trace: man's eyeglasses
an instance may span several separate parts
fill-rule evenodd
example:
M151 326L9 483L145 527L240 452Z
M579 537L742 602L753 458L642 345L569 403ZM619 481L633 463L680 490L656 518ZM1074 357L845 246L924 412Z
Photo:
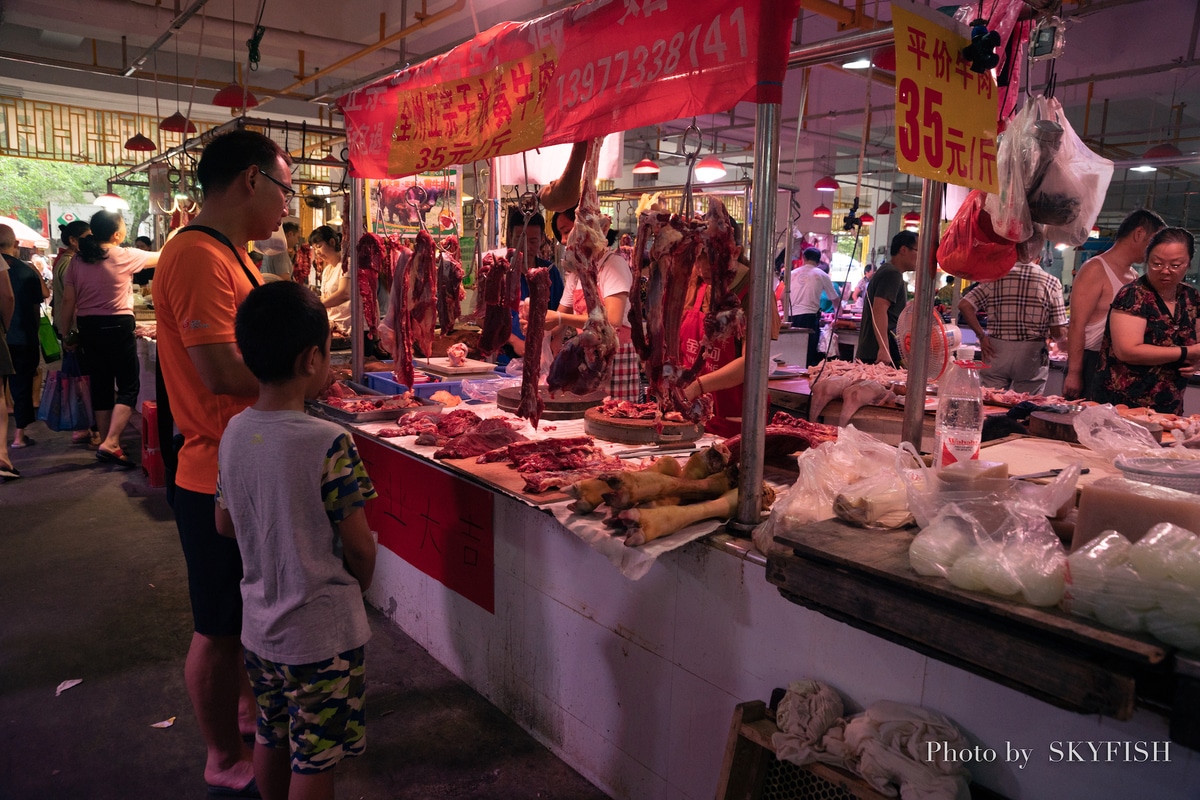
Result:
M267 172L260 170L260 174L283 190L285 202L290 203L296 195L296 191L270 175Z
M1147 264L1148 269L1155 271L1159 271L1168 270L1172 272L1176 272L1187 269L1189 265L1188 262L1168 264L1160 262L1152 261Z

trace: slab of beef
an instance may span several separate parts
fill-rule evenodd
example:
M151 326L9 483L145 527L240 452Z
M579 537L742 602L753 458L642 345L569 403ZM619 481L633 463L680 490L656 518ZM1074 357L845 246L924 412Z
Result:
M437 424L438 434L452 438L463 434L479 425L483 421L478 415L468 409L457 409L442 414Z
M312 267L312 246L306 243L302 243L297 245L293 266L292 280L303 285L308 283Z
M718 350L727 338L745 336L745 319L740 300L731 288L736 266L733 257L735 244L732 221L723 203L715 198L710 198L703 233L703 246L710 268L710 281L707 288L709 308L704 320L704 335L700 349L691 365L675 382L682 398L682 389L694 381L704 365L706 354Z
M575 271L586 302L588 317L583 330L560 350L550 368L547 384L552 396L563 389L577 395L585 395L601 389L607 385L618 344L616 334L608 322L597 280L599 268L608 254L607 241L601 225L601 218L595 182L602 138L590 143L584 170L581 199L576 211L576 222L567 239L564 266L567 272Z
M441 448L451 441L451 438L439 435L434 427L434 429L421 432L416 437L415 444L423 446L433 446Z
M478 291L484 305L483 319L479 347L482 354L486 357L493 355L507 342L511 333L511 315L507 300L509 261L503 254L492 252L483 255L478 282Z
M660 231L650 252L654 263L648 290L648 328L651 356L646 366L650 394L656 398L662 412L676 411L688 416L694 409L676 388L684 369L679 332L692 271L703 244L702 236L703 226L693 221L689 223L676 215Z
M379 310L377 292L381 273L385 272L386 248L384 238L372 233L364 233L359 238L356 249L358 284L358 288L362 301L363 322L368 338L378 343Z
M393 260L393 281L387 323L394 332L395 336L393 372L397 381L405 386L412 387L415 381L415 373L413 367L413 344L409 321L409 295L408 288L413 251L399 242L398 238L389 237L388 244L389 257Z
M646 317L643 305L642 278L642 259L653 233L654 227L649 213L643 213L639 218L636 242L632 248L621 248L621 254L626 256L630 265L634 280L629 295L629 307L628 316L631 329L631 340L640 359L644 362L650 360L650 347L646 327Z
M435 297L437 280L436 246L432 237L425 229L417 232L410 269L410 291L409 322L414 348L419 350L421 355L427 358L432 357L432 350L437 311L437 301Z
M536 431L544 405L540 394L542 350L546 317L550 300L551 283L549 268L534 266L526 271L526 280L529 292L528 318L520 400L516 413L518 417L527 418Z
M598 412L604 416L616 419L655 419L658 415L659 411L657 403L652 402L642 403L636 403L629 401L606 398L598 408Z
M487 452L514 442L523 441L526 437L510 428L497 426L489 430L473 430L451 439L433 457L440 459L459 459L477 457Z
M508 461L518 465L521 460L536 454L555 453L579 447L589 447L594 445L594 439L589 436L552 438L523 442L511 445L503 449L481 455L477 463L486 463L502 461Z
M437 275L437 300L438 324L443 334L448 335L453 329L454 325L462 314L461 304L466 294L462 287L464 272L461 262L461 253L457 237L449 237L444 246L446 251L440 257Z
M601 460L597 460L594 466L579 469L550 471L531 473L522 473L525 483L524 491L534 494L567 487L582 481L594 478L607 473L621 470L625 466L618 457L606 457Z
M837 441L838 427L811 422L789 415L784 412L778 412L765 429L764 458L768 461L795 468L794 459L789 458L793 454L830 441ZM742 436L738 435L726 440L725 444L730 450L730 459L732 463L740 463L740 452Z

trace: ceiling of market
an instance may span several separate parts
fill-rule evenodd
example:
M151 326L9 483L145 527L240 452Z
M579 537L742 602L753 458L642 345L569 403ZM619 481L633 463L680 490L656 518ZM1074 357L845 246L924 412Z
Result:
M215 91L236 77L235 63L247 64L247 46L258 14L265 29L256 71L245 71L250 88L263 102L251 115L340 125L331 104L342 92L444 51L501 21L530 19L572 4L545 0L356 0L341 4L315 0L0 0L0 93L79 106L167 115L192 100L196 120L228 121L230 110L208 105ZM1172 223L1193 225L1200 216L1200 61L1196 55L1200 8L1196 0L1065 0L1066 48L1057 62L1057 94L1078 134L1118 164L1101 218L1102 228L1114 225L1127 211L1142 205L1158 209ZM809 212L821 199L810 188L814 178L833 172L844 182L837 200L847 204L855 194L867 90L866 73L831 65L788 71L782 111L780 182L797 186L799 206ZM921 182L893 172L894 91L886 75L873 83L861 205L871 212L889 193L906 208L917 204ZM793 33L793 51L891 23L888 0L804 0ZM733 178L753 168L754 107L743 103L732 110L698 120L708 149L714 141ZM650 147L665 168L659 183L682 181L677 141L690 119L626 133L626 162L632 164ZM1149 145L1171 141L1186 155L1174 167L1144 174L1130 170ZM1028 71L1035 92L1045 84L1047 61ZM797 137L797 118L807 76L808 112Z

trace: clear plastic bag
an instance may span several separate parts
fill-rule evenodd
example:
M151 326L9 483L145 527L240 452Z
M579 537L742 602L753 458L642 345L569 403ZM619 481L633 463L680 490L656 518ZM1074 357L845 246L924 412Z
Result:
M1073 427L1080 444L1100 454L1113 459L1122 454L1139 453L1156 453L1160 455L1164 452L1151 433L1144 427L1121 417L1110 404L1086 407L1074 418Z
M897 448L887 445L849 425L841 430L836 441L823 443L798 455L799 474L795 483L776 499L767 522L757 528L753 536L754 545L765 554L785 552L786 548L774 544L774 536L834 516L833 503L838 492L862 479L878 474L880 464L894 464L897 459Z
M521 378L504 378L498 377L476 380L471 380L464 378L461 383L462 394L469 399L492 403L496 402L497 394L501 389L521 386Z
M996 235L1012 242L1024 242L1032 236L1034 230L1027 199L1027 189L1036 164L1037 145L1032 132L1038 113L1037 103L1032 98L1009 119L997 149L998 193L985 195L984 207Z
M1056 98L1038 97L1037 102L1041 119L1054 121L1063 127L1061 143L1051 163L1047 167L1039 184L1030 186L1028 201L1032 220L1045 224L1044 235L1053 244L1080 246L1086 242L1103 204L1114 169L1113 162L1098 155L1086 146L1074 131Z

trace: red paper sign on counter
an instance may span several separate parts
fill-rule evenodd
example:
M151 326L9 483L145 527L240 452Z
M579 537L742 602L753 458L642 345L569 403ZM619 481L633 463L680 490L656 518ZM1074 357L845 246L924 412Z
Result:
M592 0L526 23L503 23L442 55L338 99L345 118L352 175L369 178L400 177L422 171L519 152L541 145L565 143L696 115L728 110L741 101L780 102L791 29L800 0Z
M372 530L379 534L379 543L421 571L489 612L494 613L494 572L493 495L488 491L421 461L363 437L358 437L355 444L380 497L367 503L365 513Z

